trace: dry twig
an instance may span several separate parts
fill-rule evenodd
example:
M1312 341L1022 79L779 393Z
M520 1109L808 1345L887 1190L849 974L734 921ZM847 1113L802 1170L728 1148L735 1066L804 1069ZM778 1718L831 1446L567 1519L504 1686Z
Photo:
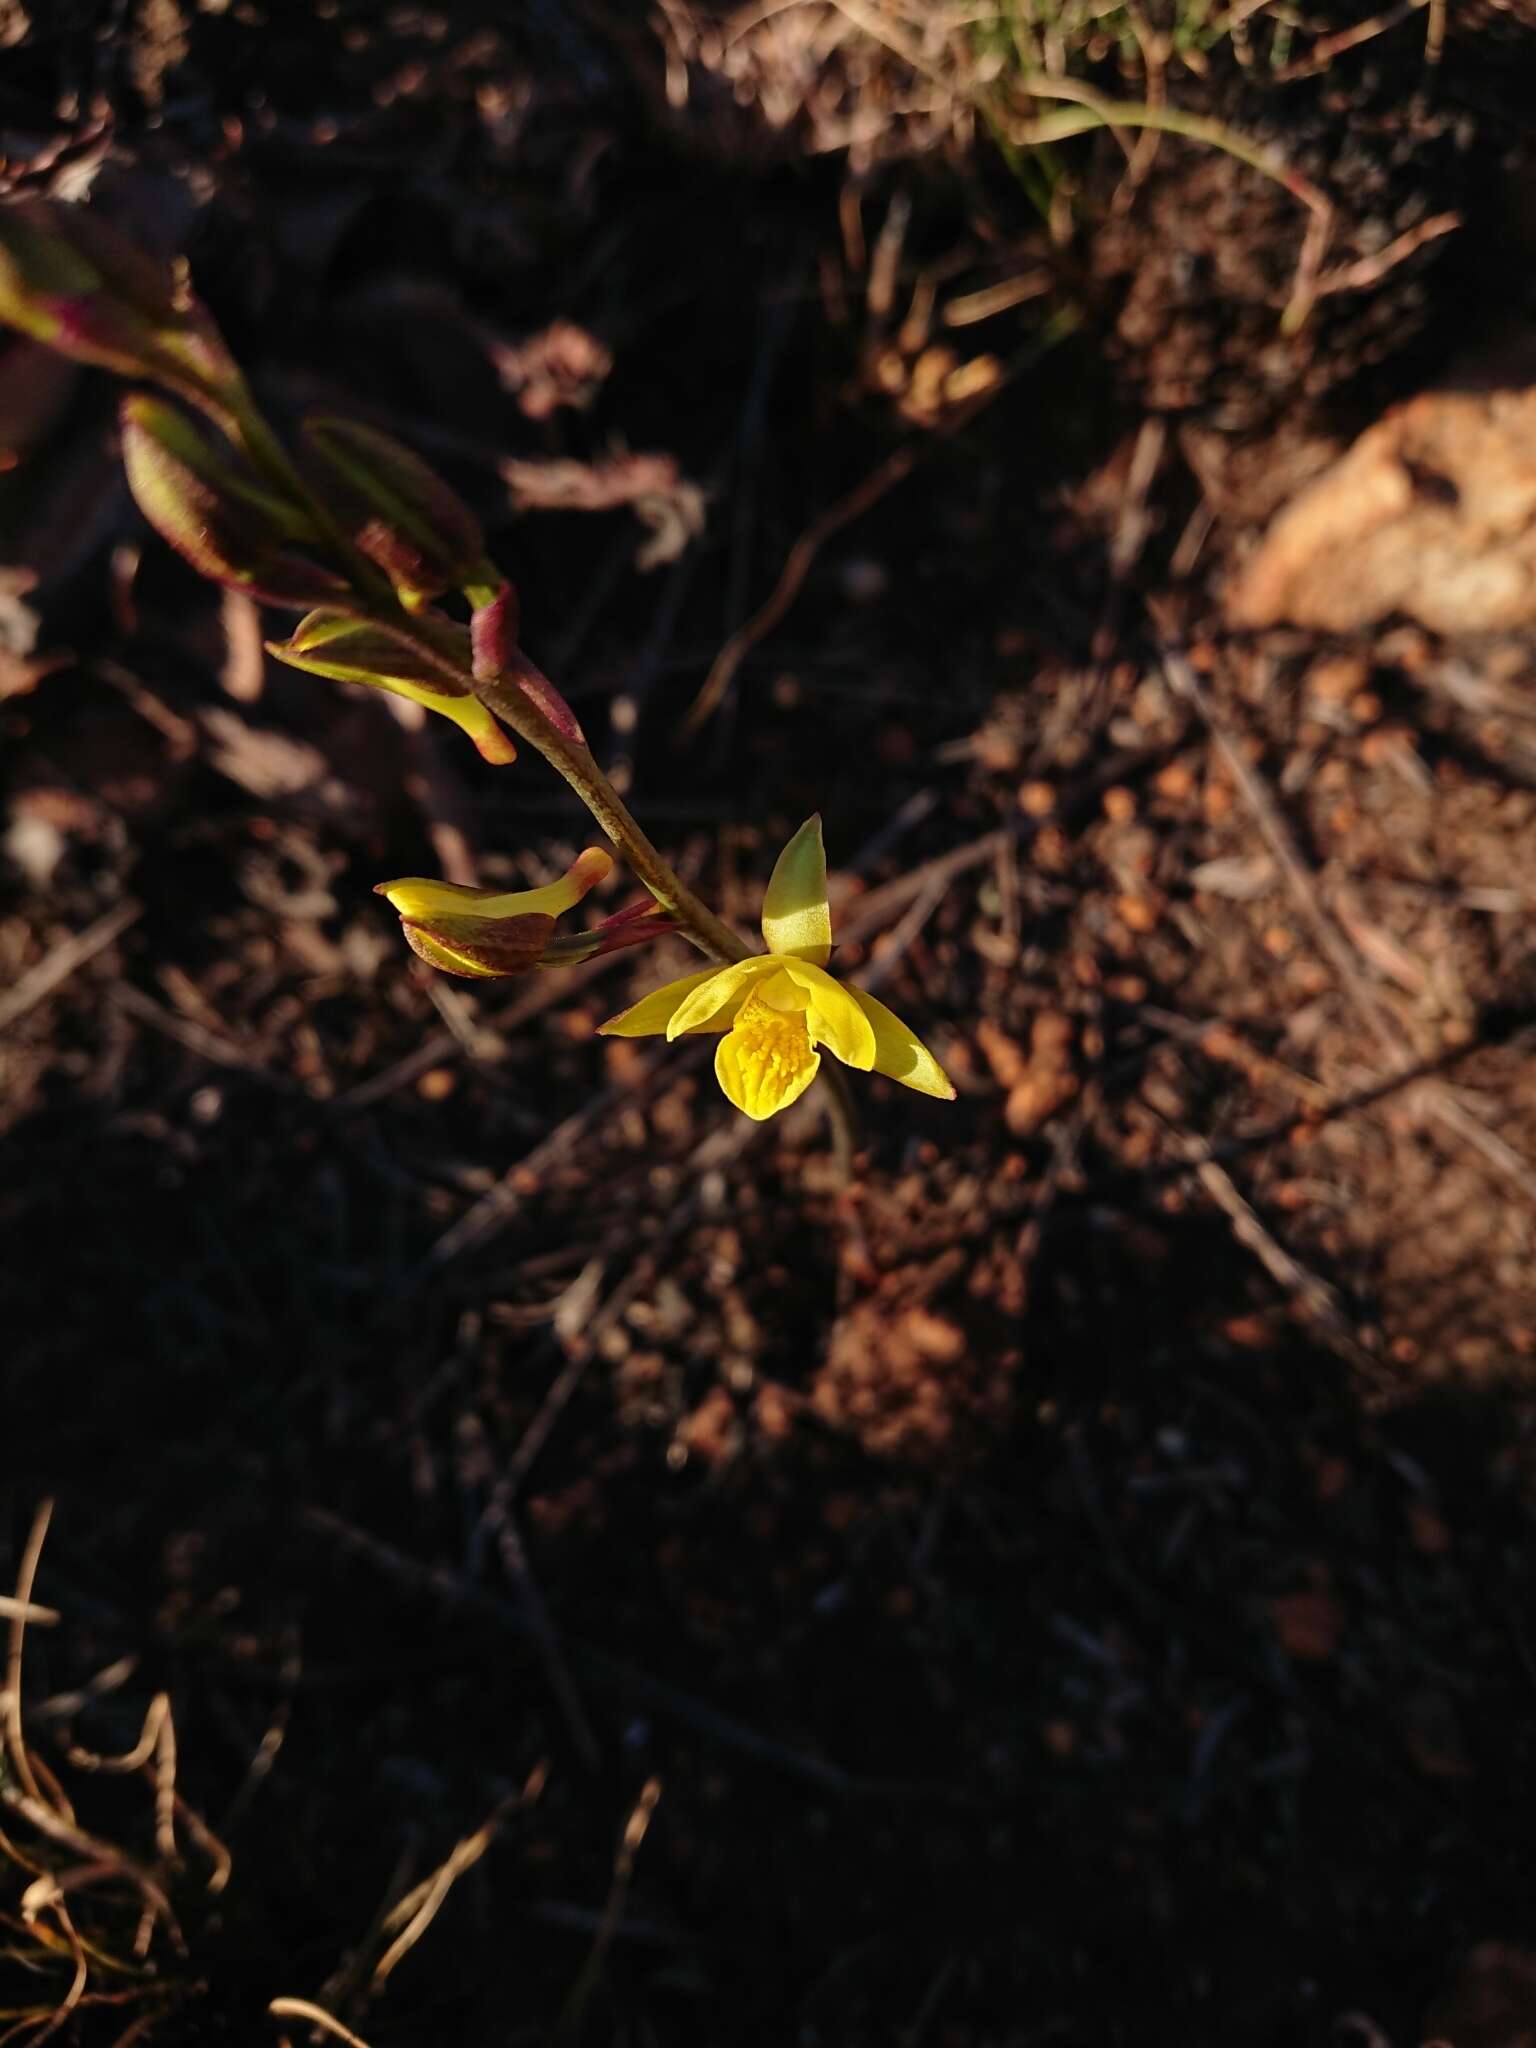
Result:
M369 1988L374 1994L383 1989L392 1971L429 1928L457 1880L480 1860L509 1817L528 1808L538 1799L549 1776L549 1764L543 1760L535 1766L521 1790L501 1802L483 1824L470 1835L460 1840L439 1868L411 1890L384 1916L383 1931L395 1937L374 1967Z
M853 489L816 517L804 530L790 550L773 591L760 609L722 646L679 730L684 736L696 730L718 709L743 659L760 640L777 625L794 602L822 545L835 533L868 510L910 474L916 459L914 451L902 447L891 455Z
M279 1997L270 2001L268 2011L274 2017L304 2020L345 2044L347 2048L368 2048L368 2044L332 2015L311 2001L295 1997Z
M0 1030L8 1028L61 985L94 956L107 948L143 915L142 906L128 900L105 914L76 937L63 941L0 998Z

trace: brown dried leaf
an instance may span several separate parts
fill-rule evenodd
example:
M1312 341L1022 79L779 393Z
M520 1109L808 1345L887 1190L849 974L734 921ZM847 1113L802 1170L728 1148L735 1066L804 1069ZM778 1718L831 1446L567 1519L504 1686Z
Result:
M676 559L704 527L705 497L702 488L681 476L671 455L616 452L592 464L569 459L535 460L508 459L499 466L517 509L603 511L629 506L654 536L637 551L636 566L644 571Z
M516 395L520 409L530 418L543 419L561 407L583 410L589 408L613 366L612 353L588 331L567 319L558 319L517 347L493 341L490 354L503 387Z

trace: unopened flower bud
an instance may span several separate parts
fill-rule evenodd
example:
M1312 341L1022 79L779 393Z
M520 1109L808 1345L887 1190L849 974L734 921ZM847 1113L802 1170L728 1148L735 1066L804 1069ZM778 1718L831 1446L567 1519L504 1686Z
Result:
M479 682L508 681L517 687L563 738L583 747L586 743L583 731L566 699L522 651L518 643L519 605L515 587L505 582L488 595L476 596L470 624L473 674Z
M304 515L250 481L179 409L140 393L125 399L121 409L123 455L130 487L139 507L156 531L203 575L272 603L302 609L338 596L346 587L339 578L297 552L293 544L306 536Z
M209 316L191 293L183 268L150 258L86 209L28 196L0 207L0 320L78 360L130 375L151 377L201 401L239 388L239 374Z
M415 453L376 428L345 419L324 418L307 422L304 435L321 473L317 483L354 545L380 567L403 596L418 602L469 583L485 562L485 540L479 521L451 488Z
M439 634L456 633L462 644L461 652L444 653L387 624L333 609L321 609L303 619L287 642L268 644L268 652L291 667L337 680L365 684L410 699L452 720L467 732L485 759L502 765L516 759L516 750L510 738L468 686L470 656L467 632L438 625Z
M504 582L474 604L471 621L471 633L474 673L478 679L492 679L511 667L519 650L520 606L515 586Z
M419 957L444 971L474 978L499 978L523 973L551 963L548 957L557 916L572 907L612 870L612 858L600 848L587 848L559 881L535 890L511 893L460 886L418 877L377 884L376 893L383 894L401 916L404 937Z

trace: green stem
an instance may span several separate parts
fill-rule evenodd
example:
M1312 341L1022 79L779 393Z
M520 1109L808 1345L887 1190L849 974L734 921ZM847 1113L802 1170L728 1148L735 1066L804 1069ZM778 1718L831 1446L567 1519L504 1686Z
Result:
M586 746L566 737L518 685L519 673L538 684L546 680L529 658L518 649L513 664L496 677L472 682L476 694L518 737L540 752L578 795L645 888L676 921L681 932L708 958L724 965L746 958L749 950L738 936L690 890L646 835Z
M853 1180L854 1155L858 1136L858 1112L844 1072L835 1064L824 1060L818 1078L822 1088L821 1101L826 1114L835 1172L842 1183L847 1184Z

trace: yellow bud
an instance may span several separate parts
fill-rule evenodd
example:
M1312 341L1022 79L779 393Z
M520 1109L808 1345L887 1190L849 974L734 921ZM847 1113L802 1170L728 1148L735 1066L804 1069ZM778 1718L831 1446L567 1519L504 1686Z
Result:
M612 858L600 848L587 848L558 881L528 892L502 892L466 887L424 878L405 878L376 885L400 916L406 941L419 956L442 970L469 977L498 978L526 972L545 964L557 916L571 908L612 871ZM566 965L573 956L568 945L557 958Z
M514 743L472 691L466 678L470 660L468 633L459 629L463 652L460 660L425 645L400 628L333 609L319 609L303 619L287 642L268 643L268 652L291 667L337 680L364 684L413 700L452 720L468 733L485 759L502 765L516 759Z

